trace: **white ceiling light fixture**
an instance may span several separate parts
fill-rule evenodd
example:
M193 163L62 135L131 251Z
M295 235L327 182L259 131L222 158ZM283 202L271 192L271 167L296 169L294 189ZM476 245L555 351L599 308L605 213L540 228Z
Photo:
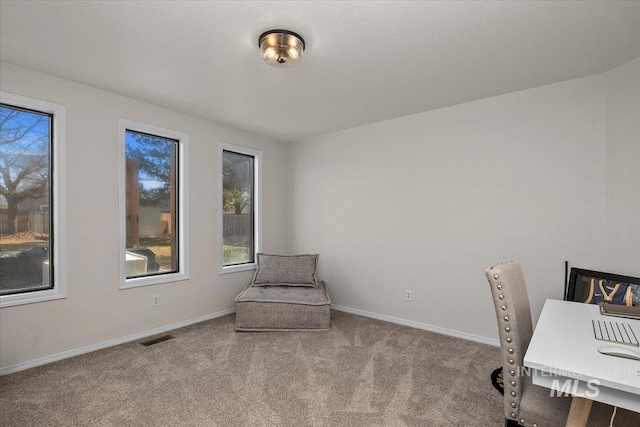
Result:
M296 33L288 30L277 29L267 31L260 35L259 40L259 45L264 61L270 65L281 68L288 68L296 66L300 63L305 47L304 39Z

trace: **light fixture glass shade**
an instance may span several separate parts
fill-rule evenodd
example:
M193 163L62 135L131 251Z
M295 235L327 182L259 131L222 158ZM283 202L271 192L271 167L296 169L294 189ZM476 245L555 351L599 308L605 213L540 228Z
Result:
M264 61L268 64L277 67L283 68L294 67L300 63L305 46L304 40L296 33L286 30L271 30L262 34L259 38L259 45Z

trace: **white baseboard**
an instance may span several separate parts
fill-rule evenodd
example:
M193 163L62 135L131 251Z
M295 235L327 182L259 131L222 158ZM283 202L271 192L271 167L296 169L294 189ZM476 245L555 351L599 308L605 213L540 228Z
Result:
M209 320L235 312L235 307L228 309L198 317L154 328L140 332L109 340L70 350L39 358L9 366L0 368L0 375L5 375L60 360L87 353L101 349L113 346L147 337L193 324Z
M461 338L467 340L499 347L499 340L475 335L449 329L422 323L390 316L375 313L343 306L332 304L331 308L335 310L340 311L384 321L392 323L416 328L454 337Z
M228 309L195 318L185 320L136 333L74 349L0 368L0 375L5 375L53 362L128 342L155 335L168 331L223 316L235 312L235 308ZM418 322L375 313L333 304L332 309L388 322L416 328L490 345L499 347L499 341L497 340Z

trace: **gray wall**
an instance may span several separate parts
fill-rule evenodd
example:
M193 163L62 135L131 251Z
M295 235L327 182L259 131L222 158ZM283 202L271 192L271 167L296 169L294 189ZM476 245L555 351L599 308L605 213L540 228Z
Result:
M251 271L218 276L218 193L219 173L218 142L223 141L263 151L264 170L263 187L265 200L263 221L264 229L264 250L277 253L286 251L286 222L279 207L285 204L287 145L268 138L87 86L5 63L0 63L0 87L5 91L65 105L67 109L67 264L68 279L66 299L4 308L0 309L0 364L4 367L111 340L170 324L211 314L234 307L233 299L252 278ZM118 117L184 132L189 135L190 222L190 280L124 290L118 290ZM152 295L161 295L160 307L151 307Z
M536 319L546 298L562 298L565 259L577 266L640 275L638 224L638 165L640 161L638 150L638 59L611 72L526 90L334 133L293 144L291 150L290 235L292 252L320 252L320 277L329 283L334 304L491 339L497 337L495 319L484 268L514 258L522 263L528 284L533 314ZM406 288L413 290L413 302L404 301Z
M67 105L67 190L68 298L0 310L0 363L3 368L232 308L233 298L250 279L252 271L218 276L217 224L218 174L217 141L223 141L264 151L264 252L320 252L320 278L328 281L335 304L487 338L497 337L493 309L483 271L487 266L514 258L523 262L535 318L546 298L561 298L564 259L577 266L640 276L640 87L640 59L609 72L356 128L288 145L244 131L1 62L0 83L2 90ZM190 135L190 281L123 290L117 287L117 119L121 117L185 132ZM161 295L162 306L151 308L151 295ZM404 289L413 289L413 302L404 301Z
M640 58L606 73L606 155L605 159L606 175L606 255L601 267L635 276L640 276Z

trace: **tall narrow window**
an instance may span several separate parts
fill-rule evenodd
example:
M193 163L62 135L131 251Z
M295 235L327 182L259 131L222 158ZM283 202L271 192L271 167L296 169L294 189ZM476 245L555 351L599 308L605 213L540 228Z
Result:
M177 135L172 131L151 128L142 124L124 123L124 190L121 195L124 199L124 247L123 254L125 287L139 286L181 279L180 275L184 272L183 240L182 219L184 200L181 183L184 174L181 174L183 149L181 150L186 134Z
M10 94L3 93L0 105L0 296L3 306L20 304L64 297L65 293L62 272L54 275L54 270L63 270L61 247L58 223L62 223L64 218L57 218L63 209L53 209L63 202L57 200L58 195L55 191L61 183L54 171L56 164L62 170L64 166L58 155L62 157L63 131L55 138L54 125L64 126L64 107L54 104Z
M261 152L227 144L221 144L222 171L222 222L222 249L221 253L222 263L222 272L245 270L255 267L255 261L259 243L259 208L258 204L259 196L259 182L258 175Z
M50 249L50 242L54 236L50 232L51 179L50 172L50 158L52 138L52 114L18 108L7 105L0 105L0 250L2 254L0 258L0 295L35 291L53 288L51 273L52 255Z

